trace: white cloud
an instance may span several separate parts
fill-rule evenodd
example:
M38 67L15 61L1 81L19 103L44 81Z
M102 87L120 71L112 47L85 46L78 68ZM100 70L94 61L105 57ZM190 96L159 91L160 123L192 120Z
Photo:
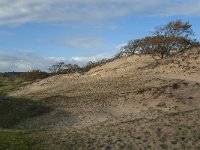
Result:
M46 59L54 62L66 61L65 60L67 59L63 57L50 57Z
M160 15L164 16L177 15L200 15L200 0L181 0L183 1L177 0L153 0L149 1L143 0L84 0L16 0L18 1L10 0L0 0L0 25L11 25L27 23L42 22L61 22L65 21L69 22L74 21L80 22L84 21L101 20L119 17L131 14L139 15L137 14L148 15Z
M69 61L80 65L80 66L84 66L85 65L90 61L98 61L105 58L111 58L112 56L112 54L99 54L97 55L85 57L73 57L70 59L69 60Z
M49 60L46 60L43 58L32 53L28 52L14 52L10 53L4 52L0 52L0 72L11 71L26 71L34 69L44 69L46 70L50 64L53 62Z
M22 62L16 62L16 63L12 65L16 66L14 67L17 68L22 71L25 71L26 69L26 71L30 70L34 69L33 68L30 63Z
M38 69L42 70L47 71L49 67L57 62L63 61L67 64L69 63L73 64L77 64L81 66L87 65L86 64L90 61L96 61L100 60L104 58L109 58L113 55L109 54L98 54L93 56L83 57L73 57L69 58L61 57L42 57L37 55L33 53L27 52L21 52L17 51L19 52L10 53L4 52L0 52L0 72L4 72L17 71L21 72L22 71L29 71L33 69Z
M103 42L101 38L84 37L80 37L78 38L70 38L72 39L68 38L69 39L55 41L54 43L61 44L69 47L76 48L95 48L101 45Z

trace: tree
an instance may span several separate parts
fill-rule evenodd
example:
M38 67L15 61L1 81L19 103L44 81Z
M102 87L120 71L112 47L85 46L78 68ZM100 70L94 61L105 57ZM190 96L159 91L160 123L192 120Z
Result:
M172 21L165 25L160 26L156 27L154 32L152 36L148 36L143 38L138 39L129 41L127 45L123 47L121 52L117 55L118 57L126 55L139 54L150 54L154 56L158 56L161 58L168 56L180 51L190 48L199 44L197 41L191 38L194 34L193 30L191 29L192 25L188 22L184 22L180 20L175 20L177 21Z
M188 22L184 22L181 20L174 20L176 21L172 21L165 25L163 25L155 27L155 31L152 33L155 35L167 37L183 37L187 38L193 35L194 35L194 33L191 27L193 26L187 21Z
M97 62L94 62L90 61L86 64L87 65L82 68L82 72L86 72L93 68L97 66L96 63Z
M79 65L75 64L68 64L66 65L65 66L65 67L63 71L65 73L73 73L80 72L80 68L81 69Z
M165 57L173 54L179 51L185 50L186 49L192 47L192 45L193 45L191 40L184 37L173 37L169 36L169 37L161 35L155 35L157 36L152 36L146 37L142 39L138 40L137 46L139 47L138 49L140 52L140 54L150 54L154 56L160 56L158 57L163 58Z
M79 72L81 71L81 67L79 65L75 64L66 64L63 62L59 62L55 64L50 67L49 70L52 74L66 74Z
M184 22L180 20L176 20L168 23L168 24L156 27L152 37L151 36L150 40L155 47L154 46L153 54L157 55L162 58L164 58L164 57L175 53L189 48L193 47L195 43L193 39L190 37L194 35L194 33L191 27L193 26L188 22Z
M65 68L65 63L63 62L57 62L56 64L52 65L49 69L50 72L54 74L57 74L62 73Z
M135 54L136 48L135 47L136 41L134 40L135 41L132 40L128 42L128 44L120 48L120 52L115 55L114 58L115 59L120 58L125 56L129 56Z

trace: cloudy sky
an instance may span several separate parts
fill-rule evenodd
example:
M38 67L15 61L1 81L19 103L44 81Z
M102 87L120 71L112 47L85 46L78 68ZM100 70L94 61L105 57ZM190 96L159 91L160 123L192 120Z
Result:
M152 29L158 25L165 24L171 20L180 19L184 21L190 21L196 34L195 36L199 41L200 37L200 31L199 27L200 23L200 0L153 0L149 1L145 0L0 0L0 72L9 71L25 71L38 68L46 71L50 65L58 61L64 61L67 63L78 63L79 65L83 65L88 61L94 61L106 57L110 57L120 50L118 49L129 40L142 37L151 34Z

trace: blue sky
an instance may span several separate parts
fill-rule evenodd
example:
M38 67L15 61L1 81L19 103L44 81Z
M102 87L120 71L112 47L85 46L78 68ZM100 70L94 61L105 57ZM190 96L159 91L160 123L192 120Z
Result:
M82 65L89 61L93 61L107 57L111 57L119 51L120 47L128 42L129 40L142 37L150 34L155 26L165 24L170 21L177 19L181 19L184 21L188 21L193 25L193 29L195 33L195 38L200 39L200 32L199 28L200 20L200 0L153 0L149 1L141 0L65 0L22 0L18 1L12 0L0 0L0 72L9 71L26 71L34 69L48 70L48 67L58 61L64 61L67 63L75 63Z

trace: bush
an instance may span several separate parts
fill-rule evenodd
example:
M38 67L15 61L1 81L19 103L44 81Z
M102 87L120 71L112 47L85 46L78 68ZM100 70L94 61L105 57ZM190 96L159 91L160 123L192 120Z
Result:
M127 45L123 47L122 48L120 52L115 56L120 57L135 54L149 54L158 56L161 58L171 55L180 51L194 47L199 45L199 41L198 43L197 40L191 38L194 34L193 30L191 29L192 25L188 22L184 22L180 20L175 20L177 21L172 21L165 25L156 27L154 32L152 36L148 36L143 38L138 39L129 41Z
M49 74L47 72L43 72L39 70L34 70L30 71L21 73L21 78L23 78L25 80L31 81L32 80L43 79L49 77Z

